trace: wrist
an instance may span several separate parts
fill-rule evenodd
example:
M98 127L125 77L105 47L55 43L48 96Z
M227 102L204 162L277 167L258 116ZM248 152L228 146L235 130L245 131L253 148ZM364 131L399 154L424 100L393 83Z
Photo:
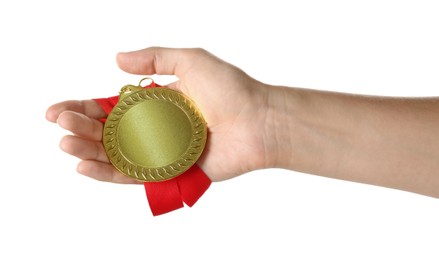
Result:
M263 137L265 149L266 168L279 168L292 169L294 164L293 160L294 146L293 140L297 139L293 135L298 134L297 129L296 116L298 112L298 104L300 100L293 88L282 87L278 86L267 86L267 91L266 114Z
M265 135L267 145L266 154L270 154L269 167L276 168L282 168L302 172L312 173L326 176L339 174L339 167L344 155L350 150L354 135L357 118L351 115L351 111L356 109L354 104L344 104L346 95L341 95L334 93L297 88L285 87L271 87L268 105L267 122L266 127L267 131Z

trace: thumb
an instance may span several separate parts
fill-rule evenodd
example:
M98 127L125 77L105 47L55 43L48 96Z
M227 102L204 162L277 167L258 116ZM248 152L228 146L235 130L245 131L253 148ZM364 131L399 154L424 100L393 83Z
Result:
M116 58L118 66L124 71L129 73L143 75L151 75L155 74L164 75L171 75L182 76L184 72L189 67L190 59L190 53L192 53L194 49L180 49L172 48L153 47L130 52L124 52L118 53Z

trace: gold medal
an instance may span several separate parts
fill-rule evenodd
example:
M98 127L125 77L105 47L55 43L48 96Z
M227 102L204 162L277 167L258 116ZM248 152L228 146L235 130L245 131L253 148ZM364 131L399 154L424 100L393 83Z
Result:
M128 85L121 89L118 102L109 115L104 126L103 137L104 148L112 164L122 173L139 181L150 182L164 181L175 177L189 169L199 158L205 146L207 135L207 128L205 120L193 101L182 93L168 88L162 87L145 88L141 87L142 79L138 86Z

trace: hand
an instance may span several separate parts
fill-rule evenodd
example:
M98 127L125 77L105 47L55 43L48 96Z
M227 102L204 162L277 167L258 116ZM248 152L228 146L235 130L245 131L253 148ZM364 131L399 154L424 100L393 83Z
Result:
M268 94L266 86L250 77L238 68L219 59L206 51L199 49L182 49L148 48L146 49L117 55L117 62L120 68L129 73L144 75L160 74L165 75L175 75L180 79L167 87L183 92L194 100L204 116L208 126L208 137L205 149L197 163L205 172L212 181L219 181L228 179L253 170L269 166L273 163L270 157L266 152L267 140L264 134L265 115L268 111L267 104ZM62 150L82 160L78 165L77 171L82 174L98 180L119 183L140 183L135 180L127 177L120 173L111 165L102 145L102 134L103 124L96 119L105 117L105 113L95 101L90 100L82 101L66 101L53 105L47 110L46 117L50 122L56 122L63 128L71 131L73 135L68 135L62 138L60 145Z
M181 91L194 100L204 116L208 126L208 137L205 149L197 163L213 181L225 180L256 169L277 167L329 177L394 188L438 197L439 177L438 173L439 142L437 136L439 125L437 118L439 111L438 98L423 99L364 96L289 87L275 87L263 84L253 79L237 68L200 49L181 49L150 48L128 53L120 53L117 57L118 66L126 72L143 75L162 74L175 75L180 79L167 87ZM103 110L92 100L80 101L68 101L53 105L47 111L47 119L74 133L63 138L60 145L62 150L79 158L78 172L95 179L120 183L139 183L118 172L109 162L101 142L102 124L97 119L106 116Z

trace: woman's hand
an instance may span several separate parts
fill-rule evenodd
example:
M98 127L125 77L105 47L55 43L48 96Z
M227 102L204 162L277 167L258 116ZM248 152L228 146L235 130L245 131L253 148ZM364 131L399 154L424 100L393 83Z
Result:
M167 86L182 92L194 100L207 122L208 128L208 134L207 143L204 151L197 163L205 172L212 181L219 181L228 179L253 170L270 166L274 163L274 159L265 151L269 140L265 133L268 93L266 86L252 78L236 67L223 61L202 49L183 49L149 48L127 53L118 53L117 62L120 68L129 73L144 75L160 74L164 75L176 75L179 80ZM140 183L120 173L111 165L102 145L102 134L103 124L97 119L105 117L105 113L99 105L92 99L82 101L65 101L51 106L47 111L46 118L52 122L56 122L63 128L70 131L73 135L68 135L62 138L60 145L62 150L82 160L78 165L77 171L82 174L98 180L119 183Z

